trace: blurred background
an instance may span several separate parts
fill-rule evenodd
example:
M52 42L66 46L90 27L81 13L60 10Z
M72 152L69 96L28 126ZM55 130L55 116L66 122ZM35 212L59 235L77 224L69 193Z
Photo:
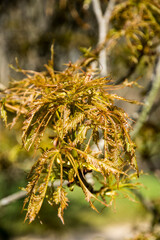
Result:
M84 199L83 192L77 187L73 192L69 192L70 205L65 212L65 226L61 223L57 216L57 209L51 207L44 203L39 215L39 219L30 225L24 222L25 213L21 211L23 204L23 197L6 205L0 200L0 239L12 239L16 240L37 239L79 240L100 239L114 240L129 239L160 239L160 232L159 228L160 218L160 106L160 93L156 92L154 100L145 120L135 137L137 148L137 158L139 167L144 173L137 181L143 184L136 193L136 201L134 202L121 196L116 201L115 206L110 209L101 209L100 215L92 210ZM92 47L96 49L99 41L99 27L95 12L93 8L92 1L76 0L0 0L0 89L8 87L12 79L19 79L23 76L10 69L9 64L16 66L15 57L19 62L20 68L40 71L44 70L44 65L50 58L50 47L54 41L54 64L56 70L61 71L65 68L65 64L70 61L75 62ZM109 25L109 30L107 34L107 45L106 50L108 61L108 72L113 80L113 84L123 83L127 78L129 82L136 80L141 87L134 87L116 91L116 93L126 98L138 100L145 103L157 78L159 63L160 15L160 0L153 1L153 6L145 5L145 1L138 1L120 0L115 2ZM20 187L25 187L27 183L26 176L34 161L32 155L21 148L21 133L17 127L11 130L5 128L3 123L0 119L0 199L4 198L20 191ZM137 121L144 107L118 102L119 106L124 108L131 118ZM147 24L142 36L135 40L132 35L137 25L133 25L134 16L139 16L141 25ZM100 0L102 15L112 1ZM147 15L147 11L151 11L151 15ZM151 24L150 16L154 24ZM156 84L158 90L160 84Z

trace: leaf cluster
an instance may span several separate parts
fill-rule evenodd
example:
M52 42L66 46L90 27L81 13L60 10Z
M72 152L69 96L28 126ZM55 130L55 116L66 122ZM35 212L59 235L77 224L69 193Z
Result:
M138 58L143 50L143 54L150 55L154 51L155 47L159 44L160 28L160 6L159 1L153 0L129 0L127 1L123 1L116 5L113 12L112 17L112 21L113 27L110 32L109 38L118 39L124 39L127 47L130 49L130 59L135 65L138 61Z
M75 185L80 186L85 194L85 198L93 209L97 211L94 205L95 200L106 206L110 206L117 194L117 190L122 190L126 188L133 188L136 186L130 183L131 179L138 175L138 171L135 154L135 145L132 141L129 135L129 118L123 109L119 108L114 104L114 100L127 100L112 93L108 92L114 88L107 78L99 78L96 72L89 68L76 64L69 63L63 72L55 72L53 65L53 56L51 61L45 65L45 71L40 72L24 70L19 67L15 70L24 74L26 76L20 81L13 81L11 87L5 91L1 101L1 115L7 125L13 127L17 121L20 121L20 115L24 118L22 130L22 142L25 149L29 151L32 147L35 151L41 151L41 155L33 166L28 176L28 184L26 188L28 195L24 202L24 209L27 204L27 212L25 220L33 221L39 212L45 197L52 206L58 205L58 215L63 222L63 213L68 204L66 187L73 191ZM91 171L98 184L98 189L89 183L86 176ZM15 116L11 123L7 124L7 111L15 112ZM132 169L136 170L131 175L128 171ZM99 144L102 139L103 147Z

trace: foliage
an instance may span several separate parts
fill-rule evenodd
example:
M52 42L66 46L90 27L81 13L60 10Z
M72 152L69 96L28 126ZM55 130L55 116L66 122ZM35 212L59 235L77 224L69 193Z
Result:
M160 5L159 1L153 0L154 1L148 0L130 0L126 1L122 1L115 6L111 19L113 25L111 29L108 37L112 39L118 39L124 38L126 45L130 51L129 57L132 62L136 64L138 63L139 59L142 55L151 55L155 48L159 44L160 28Z
M113 200L117 196L117 191L126 188L135 188L134 184L129 181L138 174L138 171L135 154L135 145L132 141L128 133L130 128L128 115L122 110L114 105L114 100L120 100L132 102L109 92L114 89L107 78L101 78L97 77L97 73L90 68L85 67L86 63L82 66L78 64L69 63L63 72L56 72L53 68L53 53L52 58L47 65L45 65L46 70L42 72L36 72L19 68L15 70L22 73L26 76L20 81L13 81L11 87L5 91L1 103L1 115L7 126L13 127L20 119L20 115L24 118L22 130L22 140L24 148L29 151L32 148L41 155L32 167L28 177L28 184L26 188L28 195L24 202L24 209L27 203L28 208L25 220L33 221L39 212L45 197L51 205L58 205L58 215L64 224L63 215L64 210L68 205L68 201L65 183L67 181L67 187L72 191L75 184L81 187L85 195L86 199L94 210L98 211L93 204L93 199L108 207L112 204ZM86 173L93 172L99 188L95 189L92 185L87 182ZM7 125L7 111L15 112L16 115L11 122ZM99 146L100 139L103 139L104 147ZM132 169L136 169L135 173L128 173ZM61 180L58 186L55 184L56 180ZM92 149L93 143L97 149ZM110 198L109 202L104 198Z

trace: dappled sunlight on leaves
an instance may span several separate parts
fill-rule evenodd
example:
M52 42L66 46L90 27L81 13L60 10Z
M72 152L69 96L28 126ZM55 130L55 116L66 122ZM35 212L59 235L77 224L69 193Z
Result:
M40 211L44 199L45 197L52 206L58 205L58 215L64 224L63 213L69 202L65 188L73 189L75 185L80 186L84 192L86 200L94 210L98 211L94 204L95 200L107 207L112 205L114 199L118 196L118 192L126 188L135 188L136 184L131 184L130 180L139 174L135 154L135 145L129 135L130 125L128 116L122 109L113 104L115 99L135 103L135 101L127 100L115 94L107 92L114 87L106 84L111 82L105 77L101 78L97 77L97 73L85 65L69 63L63 72L58 72L54 71L53 62L53 56L52 60L45 66L46 70L42 72L37 72L28 70L24 70L19 67L15 70L24 74L25 78L20 81L14 81L9 89L4 91L4 96L1 102L2 116L7 125L12 128L22 115L23 116L22 139L23 145L26 150L34 149L34 151L41 151L42 154L33 166L28 176L28 184L26 188L28 195L24 202L24 210L27 203L28 207L25 220L33 221ZM95 190L94 185L87 182L86 173L93 172L100 187ZM7 124L7 110L15 113L13 121ZM104 142L104 146L100 150L99 143L102 138ZM96 147L96 150L91 149L94 143ZM58 179L60 184L55 184ZM46 134L48 137L46 141Z

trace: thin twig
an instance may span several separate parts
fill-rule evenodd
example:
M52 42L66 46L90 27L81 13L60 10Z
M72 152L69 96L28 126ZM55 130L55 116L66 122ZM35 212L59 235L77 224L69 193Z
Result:
M20 191L19 191L8 196L1 199L0 202L0 208L1 208L8 205L13 202L22 198L26 197L27 195L27 191L22 190ZM60 186L61 183L60 180L56 180L53 185L55 186L53 187L57 187ZM66 186L68 183L68 181L64 181L63 184L63 186ZM48 186L49 186L52 184L49 182Z
M12 194L0 200L0 208L8 205L13 202L17 200L25 197L27 193L26 191L19 191L17 192Z
M158 50L158 55L157 62L155 68L155 74L152 75L153 82L152 87L145 101L145 105L144 105L141 113L135 126L134 125L134 129L131 133L132 138L134 139L137 135L144 124L147 120L152 107L154 103L157 96L157 94L160 88L160 46Z

